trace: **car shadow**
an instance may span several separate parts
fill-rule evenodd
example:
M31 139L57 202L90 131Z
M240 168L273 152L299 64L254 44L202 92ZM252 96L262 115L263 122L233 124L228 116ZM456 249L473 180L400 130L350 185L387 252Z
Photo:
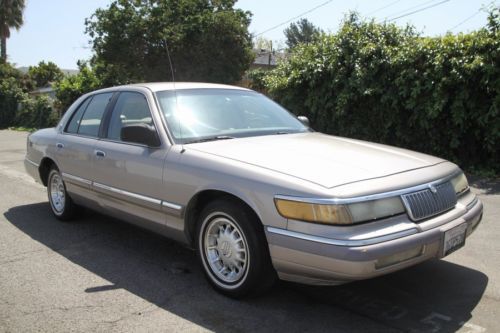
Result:
M88 212L72 223L61 223L54 218L47 203L37 203L10 208L4 215L9 222L27 235L78 265L110 282L105 285L88 286L82 293L99 293L121 288L161 308L207 329L217 331L347 331L351 332L382 331L427 331L454 332L470 320L472 311L480 300L488 283L488 277L481 272L445 261L431 261L384 277L333 287L314 287L281 282L265 295L238 301L221 296L210 287L204 278L193 251L163 237L96 213Z

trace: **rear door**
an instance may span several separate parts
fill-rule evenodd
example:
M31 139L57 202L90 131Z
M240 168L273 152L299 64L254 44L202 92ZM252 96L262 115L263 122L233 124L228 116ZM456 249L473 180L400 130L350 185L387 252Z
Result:
M160 147L151 147L123 140L121 136L121 130L123 126L144 124L157 129L151 113L151 109L146 95L138 91L121 91L118 96L112 112L109 118L109 124L103 134L103 138L96 145L94 151L94 179L93 188L99 197L99 202L104 208L118 212L122 212L161 224L166 224L165 215L162 211L162 203L161 199L164 195L163 181L162 177L164 161L168 151L168 146L162 143Z
M63 131L58 134L56 144L56 159L66 185L68 192L85 197L92 197L91 188L91 183L93 179L93 173L92 166L95 146L98 141L99 134L105 112L113 95L113 92L96 94L89 97L84 101L81 104L73 114Z

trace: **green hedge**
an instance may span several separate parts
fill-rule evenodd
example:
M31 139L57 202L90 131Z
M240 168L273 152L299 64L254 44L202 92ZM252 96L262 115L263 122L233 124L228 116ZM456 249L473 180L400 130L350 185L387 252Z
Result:
M22 79L20 72L8 64L4 64L0 63L0 129L6 128L13 125L17 110L20 103L26 95L21 83Z
M488 26L476 32L432 38L422 37L410 27L400 28L392 24L380 24L360 20L355 13L348 16L336 35L324 35L315 43L297 47L288 59L255 84L264 84L269 94L297 115L307 115L311 121L313 128L321 132L391 144L437 155L457 162L470 170L476 169L500 171L499 155L500 143L500 38L498 12L498 7L490 15Z
M36 96L32 98L26 98L21 104L19 109L16 113L14 120L13 125L17 127L34 128L43 128L54 127L57 123L59 119L57 112L53 109L52 104L48 97L43 95L41 96Z
M34 89L31 78L27 75L23 74L8 63L4 63L0 65L0 129L12 127L35 128L53 127L57 124L58 116L52 107L52 103L47 96L31 96L28 92Z

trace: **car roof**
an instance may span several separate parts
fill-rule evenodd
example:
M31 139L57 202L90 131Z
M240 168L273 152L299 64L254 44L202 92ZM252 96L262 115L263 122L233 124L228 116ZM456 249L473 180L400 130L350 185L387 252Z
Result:
M191 82L175 82L177 83L169 82L153 82L151 83L142 83L132 84L115 87L116 88L139 87L147 88L154 92L168 90L196 89L224 89L245 90L249 90L242 87L220 84L207 83Z

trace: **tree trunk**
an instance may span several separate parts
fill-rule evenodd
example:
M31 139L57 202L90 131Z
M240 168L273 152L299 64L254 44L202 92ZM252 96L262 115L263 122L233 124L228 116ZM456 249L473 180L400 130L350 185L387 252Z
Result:
M1 51L1 56L0 58L2 63L6 63L7 59L6 46L6 38L7 37L3 36L1 38L1 47L0 45Z

